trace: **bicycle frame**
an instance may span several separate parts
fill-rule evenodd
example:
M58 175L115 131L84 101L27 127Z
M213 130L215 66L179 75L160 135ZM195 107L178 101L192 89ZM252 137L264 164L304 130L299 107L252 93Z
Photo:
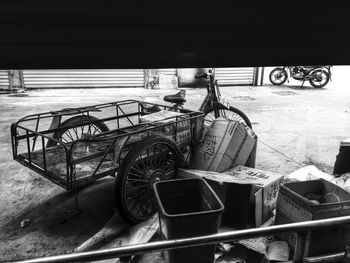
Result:
M207 85L207 93L202 103L199 108L199 111L201 111L205 114L213 110L216 118L220 116L219 113L219 109L218 105L221 104L228 109L229 107L228 103L224 103L228 105L226 105L221 101L222 99L217 80L215 80L215 69L211 69L208 74L209 80L208 84Z

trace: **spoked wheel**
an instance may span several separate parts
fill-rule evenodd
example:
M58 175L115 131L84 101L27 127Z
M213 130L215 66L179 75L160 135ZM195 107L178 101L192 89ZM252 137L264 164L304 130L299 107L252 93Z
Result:
M182 164L182 155L177 145L171 140L163 136L153 136L144 139L138 143L129 151L118 170L115 186L115 193L117 208L122 218L130 223L135 224L148 219L156 212L157 206L152 187L154 182L165 180L174 179L178 169Z
M63 128L56 131L53 136L54 139L61 141L64 143L69 143L77 140L81 138L83 134L88 134L93 135L101 133L109 130L105 123L101 122L97 122L99 119L93 116L75 116L63 122L60 127ZM56 146L56 142L52 140L49 140L46 146L49 147ZM78 126L76 127L70 127L72 126Z
M310 84L315 88L321 88L328 84L328 83L330 79L329 73L327 71L323 70L319 69L321 70L316 70L313 74L314 77L313 78L309 80Z
M243 112L236 108L230 106L229 109L222 107L218 111L220 117L225 117L230 120L233 120L238 121L244 124L250 128L253 128L249 119ZM210 127L211 123L216 119L214 110L212 110L205 114L204 119L204 126L206 127Z
M274 68L276 69L272 70L269 76L269 78L270 82L274 85L281 85L286 82L287 78L288 78L287 71L282 68Z

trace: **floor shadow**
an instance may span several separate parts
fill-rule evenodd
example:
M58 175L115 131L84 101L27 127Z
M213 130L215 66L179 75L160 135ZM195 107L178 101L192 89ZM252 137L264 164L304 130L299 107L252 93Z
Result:
M314 91L326 90L326 87L322 88L314 88L314 87L310 85L304 84L304 86L298 85L292 85L284 84L279 86L279 85L266 84L263 86L276 89L282 89L284 88L298 90L316 90Z
M39 232L44 235L54 238L64 237L66 238L84 236L90 236L95 233L105 224L115 211L114 190L114 178L105 178L96 182L92 185L78 191L78 199L79 209L77 209L75 201L75 194L72 192L61 192L40 203L30 210L19 215L3 227L6 239L13 240L19 238L24 235L31 234L35 232ZM20 228L19 225L24 218L30 219L30 224L24 228Z
M300 86L293 85L289 86L285 86L291 89L300 90L313 90L318 91L325 90L325 88L315 88L311 86Z

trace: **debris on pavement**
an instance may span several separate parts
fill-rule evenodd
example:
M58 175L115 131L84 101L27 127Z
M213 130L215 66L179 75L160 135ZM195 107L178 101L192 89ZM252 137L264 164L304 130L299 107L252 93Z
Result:
M118 213L114 213L110 220L105 224L103 228L90 238L87 240L85 242L75 249L75 252L82 252L89 251L95 249L97 249L103 245L108 243L114 239L120 233L129 226L125 221L121 219Z
M31 224L31 223L30 219L23 219L20 223L20 227L23 228L24 228Z
M129 245L147 243L155 235L159 228L159 220L157 212L149 219L136 225L127 228L123 231L114 239L100 248L101 249L105 249L112 248ZM130 262L134 256L127 256L119 259L118 258L99 261L99 262L104 263Z
M281 262L288 261L289 259L289 247L287 242L285 241L275 241L271 242L267 250L267 256L268 260L273 261Z
M159 223L158 214L156 213L149 219L136 225L129 227L122 231L118 237L114 239L110 242L102 247L103 248L108 248L128 245L144 243L148 242L154 235L158 230L159 228Z
M350 173L346 173L341 175L336 175L338 176L328 174L321 171L315 166L314 165L310 165L305 167L304 167L297 170L286 176L285 177L284 182L286 183L290 182L307 181L319 179L323 179L335 184L349 192L350 192Z

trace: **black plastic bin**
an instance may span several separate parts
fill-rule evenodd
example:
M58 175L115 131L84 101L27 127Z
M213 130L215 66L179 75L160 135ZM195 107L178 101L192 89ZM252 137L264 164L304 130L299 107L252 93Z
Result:
M161 234L163 239L173 239L191 237L217 233L218 231L224 206L218 197L205 180L199 178L181 179L155 182L154 189L158 205ZM169 262L213 262L214 258L216 245L207 245L185 248L169 250L166 254Z
M334 166L333 174L336 175L342 175L342 174L350 172L350 161L349 163L350 157L350 138L340 142L340 146L338 155L336 156L336 160Z

